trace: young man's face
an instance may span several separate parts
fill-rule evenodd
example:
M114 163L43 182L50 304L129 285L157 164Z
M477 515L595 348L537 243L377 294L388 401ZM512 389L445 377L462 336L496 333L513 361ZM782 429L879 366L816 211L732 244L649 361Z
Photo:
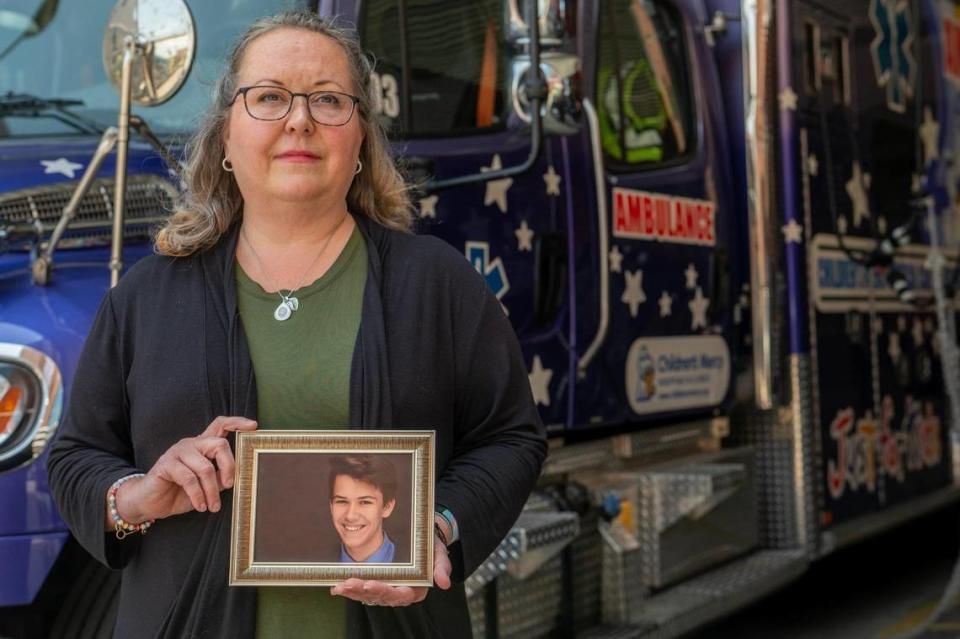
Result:
M375 552L383 542L382 529L382 520L391 514L395 505L395 498L385 504L382 491L372 484L355 479L347 475L338 475L335 480L330 504L332 520L346 550L355 561L363 561Z

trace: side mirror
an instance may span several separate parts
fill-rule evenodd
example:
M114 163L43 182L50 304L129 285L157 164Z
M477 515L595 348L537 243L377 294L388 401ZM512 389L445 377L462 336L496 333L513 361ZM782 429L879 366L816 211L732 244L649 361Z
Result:
M554 51L548 51L541 54L540 69L547 86L547 94L541 105L541 114L544 130L547 134L560 135L571 135L580 131L582 111L580 79L580 59L575 55ZM530 102L526 94L525 76L529 73L531 63L528 55L523 54L515 57L512 65L511 98L514 112L524 123L530 123Z

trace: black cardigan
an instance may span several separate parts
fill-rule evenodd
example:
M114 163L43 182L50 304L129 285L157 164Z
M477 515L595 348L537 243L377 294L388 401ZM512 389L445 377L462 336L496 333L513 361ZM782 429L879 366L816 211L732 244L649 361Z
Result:
M145 536L136 535L119 542L103 529L106 490L120 476L149 469L176 440L197 435L218 415L241 415L256 419L256 389L250 356L237 309L234 270L237 230L236 226L213 248L186 258L148 257L137 263L103 301L87 339L74 380L67 416L48 460L50 484L61 514L83 547L108 566L124 569L116 631L118 637L253 637L256 588L227 586L232 495L225 492L220 513L190 513L158 521ZM497 299L462 255L437 238L394 232L359 216L356 220L368 243L369 265L362 317L351 370L350 422L355 429L436 429L436 500L456 514L462 539L451 548L455 584L448 592L433 588L424 602L405 608L364 607L351 601L347 608L349 637L470 637L470 623L462 582L490 553L512 526L538 477L546 451L544 431L531 396L525 365L514 333Z

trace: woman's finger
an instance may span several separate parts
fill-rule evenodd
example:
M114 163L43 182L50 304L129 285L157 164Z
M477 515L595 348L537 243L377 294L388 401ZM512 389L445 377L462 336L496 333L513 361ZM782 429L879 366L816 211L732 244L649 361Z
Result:
M257 422L248 418L237 416L219 416L212 421L200 436L203 437L225 437L228 432L249 431L257 430Z
M445 547L438 540L435 545L434 566L434 583L439 589L448 590L451 586L451 581L452 565Z
M216 470L210 460L202 454L194 445L184 447L178 454L179 459L199 480L200 486L204 496L206 505L212 513L220 510L220 489L218 484Z
M228 442L222 438L209 437L198 440L198 447L201 453L206 457L215 461L218 474L220 489L228 489L232 487L234 479L235 467L235 461Z
M188 497L194 509L200 512L206 511L207 506L203 491L199 480L195 473L177 459L169 459L161 465L158 461L157 473L163 479L179 486Z

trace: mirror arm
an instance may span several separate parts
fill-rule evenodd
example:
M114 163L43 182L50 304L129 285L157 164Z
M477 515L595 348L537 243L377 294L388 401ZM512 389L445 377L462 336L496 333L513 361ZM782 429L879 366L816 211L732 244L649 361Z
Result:
M182 179L183 173L183 166L153 132L147 123L140 116L131 114L129 121L130 125L137 133L141 137L151 144L160 155L166 164L168 168L175 172L178 179Z
M540 62L539 29L537 0L529 0L528 10L529 44L531 63L530 67L531 71L525 81L525 86L530 105L531 127L530 152L524 163L498 170L465 175L443 180L426 182L421 188L423 192L430 193L461 185L486 182L491 180L514 176L528 171L538 159L543 138L541 108L547 92L545 80L541 77Z

